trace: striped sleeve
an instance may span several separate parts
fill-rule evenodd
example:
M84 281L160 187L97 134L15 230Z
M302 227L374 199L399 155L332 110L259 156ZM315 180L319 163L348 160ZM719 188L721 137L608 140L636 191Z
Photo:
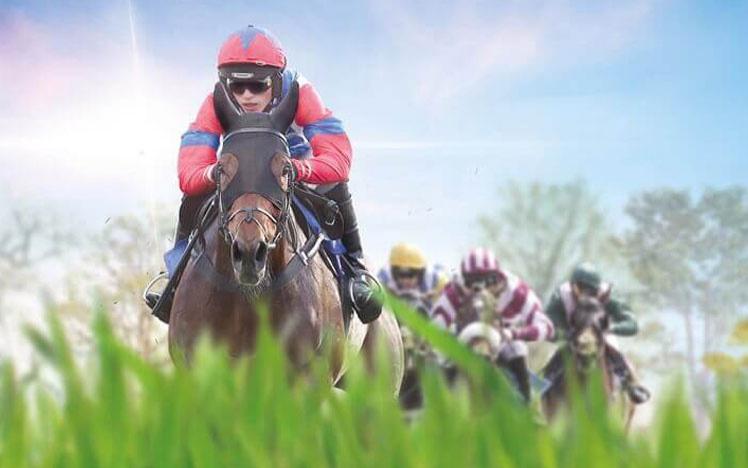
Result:
M299 98L295 122L303 131L305 137L311 146L313 157L309 159L293 161L299 175L299 179L306 182L317 184L322 184L346 181L349 175L352 158L352 151L351 144L340 120L336 118L330 110L325 107L321 98L312 85L300 75L296 75L300 87Z
M543 312L541 303L538 297L529 287L526 283L520 281L512 292L512 296L510 302L503 310L501 314L506 323L510 325L513 331L514 338L523 341L533 341L550 339L553 335L553 325Z
M457 285L453 282L449 282L445 287L442 293L432 307L430 312L431 320L438 326L445 329L450 328L455 322L457 314L457 310L461 307L463 300Z
M213 188L214 184L207 175L207 170L217 159L216 152L219 146L223 130L215 113L212 93L204 101L199 110L196 119L182 136L178 158L178 167L179 187L185 195L198 195L206 192Z

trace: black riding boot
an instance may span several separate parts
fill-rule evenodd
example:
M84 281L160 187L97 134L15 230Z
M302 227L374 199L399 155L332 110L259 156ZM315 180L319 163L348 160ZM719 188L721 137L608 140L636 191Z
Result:
M180 207L179 212L178 222L175 235L175 245L180 241L188 238L197 225L198 212L203 203L213 194L209 193L204 195L190 196L183 196ZM172 304L173 294L166 296L160 305L159 302L163 293L153 292L148 291L144 296L145 303L152 311L155 316L164 322L168 323L171 308Z
M638 382L623 355L619 350L611 346L606 346L606 354L607 360L612 369L613 373L620 378L623 388L626 392L630 400L635 404L641 404L649 400L651 396L649 390Z
M343 219L344 233L341 240L347 251L345 257L350 266L351 274L346 290L350 292L354 309L362 323L368 323L378 318L382 310L382 304L378 296L382 289L376 278L368 272L363 262L363 254L356 216L347 183L339 183L324 195L335 201L338 205Z
M505 366L513 375L517 385L517 387L523 399L525 404L529 403L531 398L530 379L529 371L526 358L521 356L508 360Z

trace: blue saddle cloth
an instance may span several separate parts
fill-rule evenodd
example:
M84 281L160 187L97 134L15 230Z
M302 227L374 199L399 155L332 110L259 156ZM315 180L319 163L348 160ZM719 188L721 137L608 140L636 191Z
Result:
M341 262L340 257L346 253L345 247L340 239L327 239L323 241L323 247L329 255L335 270L335 274L339 277L345 273ZM164 259L167 271L168 277L171 278L180 260L184 254L188 243L188 239L179 239L174 246L164 254ZM294 196L293 203L303 215L313 235L326 235L315 215L307 208Z
M176 242L174 246L164 254L164 259L167 271L168 277L171 278L178 264L185 252L186 248L188 244L188 239L181 239Z

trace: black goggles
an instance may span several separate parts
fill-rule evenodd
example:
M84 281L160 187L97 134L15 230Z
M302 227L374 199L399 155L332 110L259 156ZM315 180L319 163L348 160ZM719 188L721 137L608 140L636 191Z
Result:
M493 273L487 274L480 273L482 274L469 274L463 275L464 283L466 287L471 288L478 286L483 286L488 287L496 285L499 281L498 275Z
M395 279L404 279L417 277L421 274L423 270L419 269L410 268L406 268L392 267L392 274Z
M251 80L229 81L228 85L231 92L238 95L243 95L248 89L251 94L257 95L265 92L272 86L272 81L269 77L263 80Z

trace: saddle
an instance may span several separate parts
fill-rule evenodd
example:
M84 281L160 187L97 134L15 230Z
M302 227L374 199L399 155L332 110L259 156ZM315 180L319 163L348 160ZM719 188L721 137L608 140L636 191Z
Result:
M348 279L353 276L353 269L344 256L346 250L341 240L345 230L343 218L338 205L335 201L317 193L299 183L294 190L292 209L295 217L300 228L308 239L323 238L322 246L319 253L324 263L336 278L342 306L345 327L347 331L354 310L352 297L348 290Z
M307 236L314 234L324 233L328 239L340 239L344 233L344 222L338 205L335 201L317 193L302 184L297 184L294 188L293 195L294 207L294 212L297 217L297 221L303 221L302 225L302 229Z

